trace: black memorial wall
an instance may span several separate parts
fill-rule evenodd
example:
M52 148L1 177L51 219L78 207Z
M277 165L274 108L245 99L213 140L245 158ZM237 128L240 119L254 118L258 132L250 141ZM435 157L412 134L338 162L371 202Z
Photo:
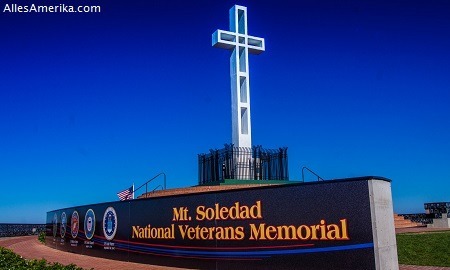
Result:
M346 179L346 180L284 185L154 198L80 206L47 212L47 236L46 244L60 250L93 256L152 264L202 269L229 269L246 267L248 269L375 269L374 246L372 231L368 183L371 178Z

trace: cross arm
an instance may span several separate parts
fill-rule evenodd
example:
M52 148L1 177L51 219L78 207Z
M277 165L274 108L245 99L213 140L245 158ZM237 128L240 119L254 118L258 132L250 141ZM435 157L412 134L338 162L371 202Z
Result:
M217 48L221 48L231 50L238 46L244 46L248 47L249 53L254 54L259 54L265 51L265 45L264 38L255 37L255 36L237 34L234 32L222 30L216 30L212 35L212 46Z
M260 54L265 51L265 43L264 38L261 38L247 35L247 41L249 53L254 54Z
M221 30L216 30L212 35L212 46L218 48L230 49L234 49L236 45L236 34L233 32Z

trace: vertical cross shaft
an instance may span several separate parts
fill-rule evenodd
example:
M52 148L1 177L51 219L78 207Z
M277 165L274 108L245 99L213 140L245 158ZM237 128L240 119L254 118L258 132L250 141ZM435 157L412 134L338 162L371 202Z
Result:
M237 147L252 147L251 134L250 99L249 74L248 53L259 54L265 50L265 46L264 39L248 35L247 24L247 8L242 6L235 5L231 8L229 13L230 25L230 31L216 30L212 36L212 46L214 47L227 49L231 51L230 64L231 89L232 109L232 143Z

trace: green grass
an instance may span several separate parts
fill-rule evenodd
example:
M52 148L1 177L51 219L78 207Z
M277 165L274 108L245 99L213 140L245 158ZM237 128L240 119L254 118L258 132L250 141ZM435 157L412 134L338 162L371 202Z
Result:
M444 232L420 233L411 233L397 234L396 237L397 241L398 259L400 264L430 266L437 266L450 267L450 231Z
M43 259L39 260L29 260L25 259L6 248L0 247L0 270L6 269L9 270L84 270L76 266L77 265L72 264L65 266L61 264L57 263L50 263Z

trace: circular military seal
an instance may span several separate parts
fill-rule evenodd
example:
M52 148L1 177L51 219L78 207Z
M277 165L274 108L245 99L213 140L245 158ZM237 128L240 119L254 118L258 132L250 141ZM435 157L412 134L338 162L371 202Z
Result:
M103 232L106 239L110 241L113 239L117 231L117 223L118 225L116 210L112 207L108 207L105 212L104 214L103 221Z
M58 220L57 215L55 212L53 219L53 237L56 238L57 232L57 226Z
M76 238L78 234L79 230L79 215L77 211L74 211L71 218L71 234L73 238Z
M95 222L96 222L95 218L95 214L93 210L91 209L90 209L86 212L84 222L84 229L86 238L89 240L94 236L95 228Z
M67 220L66 214L64 211L61 216L61 220L60 231L61 238L64 238L66 232L66 228Z

